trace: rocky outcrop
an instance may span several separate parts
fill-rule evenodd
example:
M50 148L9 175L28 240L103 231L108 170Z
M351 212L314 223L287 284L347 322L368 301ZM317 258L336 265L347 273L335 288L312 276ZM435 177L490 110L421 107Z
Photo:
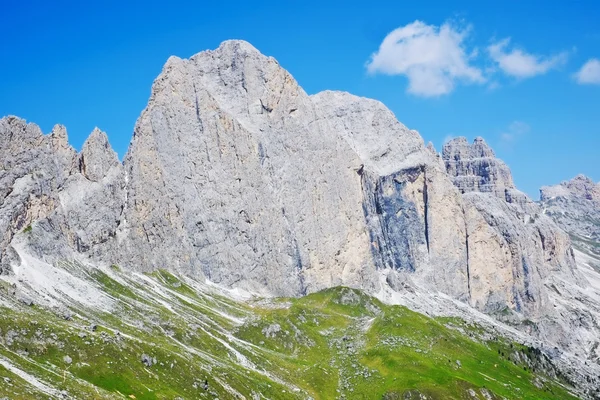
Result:
M506 164L495 157L494 153L482 138L476 138L471 145L461 136L446 143L442 155L447 171L456 186L463 195L467 235L471 304L488 312L502 312L507 309L538 317L550 312L544 282L550 274L558 274L571 281L583 283L575 270L575 262L568 237L562 233L550 219L543 215L542 210L524 194L515 189L510 170Z
M600 257L600 184L583 175L579 175L573 179L554 186L547 186L540 189L540 202L545 214L554 219L560 227L570 234L577 247Z
M85 142L81 151L77 156L75 170L67 180L59 194L59 206L46 218L34 225L35 233L29 241L30 247L40 257L50 260L59 260L63 258L72 258L72 252L91 258L96 262L111 263L118 259L117 252L118 243L114 240L121 221L124 205L126 180L123 166L109 144L105 133L96 128Z
M77 160L79 172L86 178L93 182L98 182L107 176L112 168L118 168L120 164L117 154L112 149L110 145L106 134L96 127L85 142Z
M154 84L149 104L138 121L131 146L125 160L129 181L123 242L127 248L124 263L143 269L174 268L187 274L205 277L213 282L281 295L296 295L334 285L372 285L375 280L369 258L368 238L363 226L359 169L362 161L341 137L319 125L314 104L293 78L274 59L264 56L246 42L225 42L218 50L200 53L187 61L172 57Z
M505 198L505 194L507 190L511 190L515 188L509 168L503 161L497 159L493 151L481 137L477 137L471 145L465 137L459 137L449 141L443 146L442 157L448 173L452 178L455 185L463 193L475 192L492 193L498 197Z
M375 268L379 270L387 269L412 272L417 280L457 298L468 300L468 274L466 262L466 235L455 234L465 229L460 196L441 167L436 153L425 147L419 135L398 123L393 114L380 103L339 92L323 92L312 97L321 115L320 121L327 121L330 131L342 136L360 157L362 166L357 172L361 177L361 189L363 193L363 209L370 242L370 255Z
M65 127L59 125L55 126L50 135L44 136L37 125L27 123L23 120L16 117L4 117L0 121L0 272L9 272L12 261L17 261L15 252L11 249L10 244L15 234L22 231L30 231L33 222L47 217L57 206L59 202L58 193L70 175L76 152L68 145Z
M49 135L43 135L39 127L16 117L7 117L0 120L0 157L3 161L0 187L2 191L0 207L0 268L5 272L10 271L12 265L19 265L19 257L12 245L14 236L19 233L27 238L28 250L41 259L51 262L74 258L77 253L91 256L91 249L95 253L97 261L115 257L108 239L114 237L122 209L122 202L125 179L123 168L116 155L110 148L106 135L96 129L87 140L80 155L68 144L66 128L57 124ZM94 246L106 242L104 248Z

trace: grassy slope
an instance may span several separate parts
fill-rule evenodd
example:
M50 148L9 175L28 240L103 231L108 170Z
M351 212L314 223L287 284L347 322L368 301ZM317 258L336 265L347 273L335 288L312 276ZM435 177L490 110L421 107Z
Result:
M118 301L118 308L111 313L104 313L81 306L74 310L75 316L68 320L46 309L19 305L17 310L0 308L0 358L36 377L47 385L84 399L125 398L148 399L246 398L291 399L295 398L400 399L424 395L434 399L491 398L548 399L572 398L559 384L532 370L527 357L538 357L531 349L489 337L479 328L455 319L433 319L397 306L387 306L360 292L345 288L335 288L301 298L270 301L238 302L184 282L164 271L147 276L144 281L127 276L115 269L106 273L94 270L85 277ZM0 365L0 395L16 399L45 399L49 397ZM147 367L141 361L142 353L156 359L156 364ZM65 361L64 356L72 357L71 364ZM90 330L92 322L99 326Z

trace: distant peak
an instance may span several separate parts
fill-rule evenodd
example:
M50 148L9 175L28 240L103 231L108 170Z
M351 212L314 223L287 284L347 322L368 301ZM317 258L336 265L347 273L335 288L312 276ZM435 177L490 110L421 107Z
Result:
M596 183L586 175L580 174L570 180L561 182L559 185L551 186L545 186L540 189L541 196L541 200L544 201L559 197L566 198L574 196L573 197L600 202L600 183Z
M465 137L458 137L449 141L443 146L442 157L448 173L453 179L454 183L462 193L471 192L490 192L510 202L513 198L507 197L507 190L515 189L510 170L502 160L496 158L495 153L482 137L476 137L471 145Z
M5 122L12 125L13 124L26 124L26 120L17 116L13 115L10 115L0 118L0 122Z
M582 174L580 174L568 182L564 182L560 185L567 188L574 194L580 197L590 200L600 201L600 184L595 183L592 179Z
M8 127L8 130L2 129L2 131L10 132L20 132L29 136L32 137L42 136L43 134L39 126L33 123L29 123L23 118L13 115L10 115L0 118L0 126Z
M459 137L454 137L450 139L444 143L444 147L446 146L450 146L458 144L463 144L467 145L468 143L468 141L466 137L462 136L457 136Z
M111 156L115 154L109 142L107 134L103 131L96 127L95 127L84 143L82 149L82 153L105 153Z
M578 174L578 175L574 177L574 178L567 182L567 184L570 183L582 182L583 183L594 185L596 184L591 178L583 174Z
M442 152L444 159L448 159L456 156L474 158L495 158L496 156L492 149L483 138L479 136L475 138L470 145L466 137L460 136L452 139L445 143L443 147Z
M480 157L490 157L495 158L496 156L493 150L492 149L482 137L476 137L473 142L472 148L479 156Z

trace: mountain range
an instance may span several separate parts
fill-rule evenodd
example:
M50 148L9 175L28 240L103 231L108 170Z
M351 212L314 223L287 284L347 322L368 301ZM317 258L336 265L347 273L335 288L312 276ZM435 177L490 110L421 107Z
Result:
M580 398L600 397L600 185L583 176L541 190L541 201L535 202L515 187L510 169L482 139L454 138L440 152L398 121L381 102L331 90L309 96L280 64L243 41L226 41L216 50L200 52L189 59L170 58L153 84L149 101L136 123L129 150L121 163L103 131L94 129L79 153L69 145L65 126L56 125L50 134L43 134L38 126L13 116L0 119L0 278L5 288L0 299L7 315L29 315L34 322L47 312L84 323L101 321L111 335L135 328L150 336L157 325L161 334L187 344L184 338L166 334L160 315L162 307L188 329L197 313L206 313L207 334L244 366L288 394L276 394L255 380L221 377L214 396L237 398L358 398L349 389L361 390L341 375L333 391L290 375L295 367L281 365L267 373L266 361L250 360L266 347L270 352L300 348L310 341L329 348L338 342L320 343L313 330L302 330L297 313L280 322L281 313L312 312L316 303L331 321L338 310L347 319L326 329L353 329L335 339L367 352L352 362L334 357L323 363L366 362L372 355L370 329L401 341L383 322L401 305L424 315L399 313L413 318L459 318L453 329L442 323L435 333L441 337L455 331L473 337L461 324L478 324L477 352L496 348L499 355L515 343L530 350L512 353L511 365L537 370L532 391L545 389L544 378ZM20 364L31 352L14 349L7 325L0 342L13 356L0 352L0 366L22 377L38 377L33 389L47 396L85 398L88 383L103 390L99 397L124 391L78 374L79 386L58 390L45 375ZM377 398L455 398L473 392L472 398L512 398L500 388L491 389L470 377L460 378L469 383L460 391L440 393L413 383L379 394ZM180 388L154 398L197 398ZM207 352L200 362L228 369ZM125 321L134 310L141 325L126 327ZM361 374L384 374L374 361ZM151 354L141 361L148 370L157 363ZM452 360L453 370L464 369L464 361ZM217 328L219 317L228 320L225 330ZM70 333L67 321L52 322ZM104 313L123 318L122 322L109 321ZM294 337L288 349L282 331ZM143 313L144 308L160 316L154 320ZM196 387L208 385L208 378L197 379ZM488 344L503 337L501 349ZM265 338L252 341L257 331Z

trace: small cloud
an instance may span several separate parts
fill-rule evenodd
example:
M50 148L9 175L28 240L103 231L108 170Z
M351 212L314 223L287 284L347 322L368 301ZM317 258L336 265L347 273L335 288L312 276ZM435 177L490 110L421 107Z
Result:
M521 137L526 134L530 132L531 128L527 123L520 121L513 121L508 127L508 128L505 132L501 133L500 138L503 144L512 144Z
M568 58L569 52L564 52L548 57L531 54L519 49L514 49L507 51L511 38L507 38L488 46L488 53L492 59L505 74L511 76L522 79L544 74L553 69L565 64Z
M501 85L496 81L491 81L487 86L488 91L495 91L496 89L500 88Z
M445 144L449 142L455 138L456 136L452 134L449 134L444 137L442 145L443 144Z
M600 84L600 60L594 58L589 60L588 60L574 76L576 80L579 84Z
M460 29L446 23L439 27L432 25L427 25L419 20L405 26L397 28L386 36L380 46L378 51L372 55L367 67L369 73L380 73L390 75L405 75L409 80L408 92L422 97L434 97L444 95L452 92L457 82L470 83L482 83L486 81L480 69L470 65L470 60L478 55L476 50L468 52L463 43L469 33L469 28Z

